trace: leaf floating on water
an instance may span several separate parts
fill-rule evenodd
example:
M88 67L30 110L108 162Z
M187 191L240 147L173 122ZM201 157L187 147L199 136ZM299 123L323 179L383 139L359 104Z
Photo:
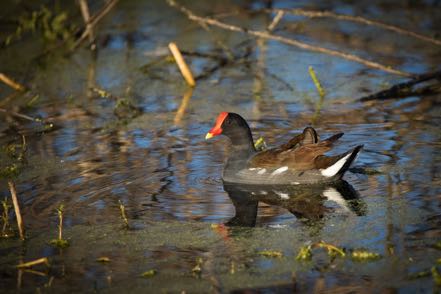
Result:
M316 244L316 246L322 248L326 248L329 256L334 257L338 255L342 257L345 257L346 255L343 249L337 247L337 246L327 243L323 241L320 241L320 242Z
M258 254L266 257L277 258L281 258L283 255L283 253L279 251L269 250L266 250L258 252Z
M366 250L358 249L357 250L353 250L351 254L351 258L356 261L360 261L362 262L367 261L365 262L377 260L382 258L383 257L379 254L374 252L370 252Z
M109 257L103 256L98 258L95 260L98 262L106 263L111 261Z
M51 245L55 247L57 247L61 249L69 247L70 245L68 241L64 239L53 239L48 243Z
M426 271L422 271L414 273L408 276L408 279L417 279L427 277L431 275L431 272L428 270L424 270Z
M145 278L149 278L155 276L157 273L157 271L153 269L146 271L141 274L141 276Z
M312 256L312 252L311 247L312 249L311 245L307 245L300 248L298 255L296 256L296 260L304 261L306 260L310 260Z

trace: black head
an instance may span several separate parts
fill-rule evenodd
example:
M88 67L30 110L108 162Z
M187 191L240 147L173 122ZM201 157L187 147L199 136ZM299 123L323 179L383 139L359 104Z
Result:
M222 134L230 138L231 141L234 146L239 146L254 149L254 144L252 136L251 131L248 124L243 117L235 113L221 112L217 118L214 127L207 133L206 138L207 139L217 136Z

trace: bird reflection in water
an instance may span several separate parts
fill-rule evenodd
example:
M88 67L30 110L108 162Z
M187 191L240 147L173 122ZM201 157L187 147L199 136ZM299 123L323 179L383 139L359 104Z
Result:
M228 194L235 208L235 216L224 225L231 226L255 227L258 213L259 201L268 205L281 207L287 210L291 213L298 219L309 221L317 221L323 218L326 213L332 212L332 208L325 204L329 201L333 202L333 206L348 213L353 213L357 215L364 215L366 205L359 199L359 195L355 189L348 183L343 180L333 184L315 186L317 185L281 186L266 186L244 185L230 184L224 183L224 189Z

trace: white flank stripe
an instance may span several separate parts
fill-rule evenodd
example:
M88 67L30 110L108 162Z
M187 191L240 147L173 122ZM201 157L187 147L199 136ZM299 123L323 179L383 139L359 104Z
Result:
M343 166L349 157L350 157L351 153L348 154L329 167L325 169L322 169L320 170L322 175L327 177L331 177L337 174Z
M289 199L289 195L286 193L284 193L276 191L276 194L280 196L281 199Z
M275 175L280 174L288 170L288 167L286 166L282 166L284 167L279 168L274 171L273 171L271 175Z
M261 175L265 173L266 173L266 169L264 168L258 171L259 176L260 175Z

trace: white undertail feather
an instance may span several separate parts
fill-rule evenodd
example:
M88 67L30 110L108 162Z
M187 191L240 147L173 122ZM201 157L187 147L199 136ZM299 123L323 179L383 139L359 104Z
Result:
M329 167L325 169L322 169L320 170L322 175L326 177L330 177L334 176L339 172L346 162L351 155L351 153L350 153L345 156Z
M323 191L323 196L324 196L329 200L334 202L344 209L345 211L349 211L350 210L347 205L345 200L341 194L334 188L331 187Z

